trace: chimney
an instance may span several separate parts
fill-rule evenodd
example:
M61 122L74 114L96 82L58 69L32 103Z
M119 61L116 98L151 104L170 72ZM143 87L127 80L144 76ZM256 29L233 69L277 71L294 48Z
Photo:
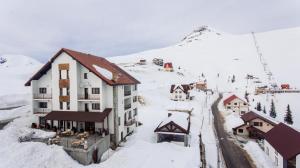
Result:
M168 117L172 116L172 113L168 113Z

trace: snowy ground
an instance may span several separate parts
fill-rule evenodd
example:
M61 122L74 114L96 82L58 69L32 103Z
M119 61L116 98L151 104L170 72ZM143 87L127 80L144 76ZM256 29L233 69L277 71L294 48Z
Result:
M273 96L253 96L254 87L259 85L245 79L247 74L255 75L264 84L269 85L266 74L258 58L251 35L232 35L211 30L200 33L195 32L176 45L126 56L110 58L113 62L117 63L143 83L139 87L140 95L144 97L147 105L139 107L139 119L143 124L117 151L107 153L110 157L101 164L86 166L90 167L119 167L123 168L148 167L199 167L200 163L199 140L198 136L201 131L206 150L207 163L212 167L217 167L216 163L217 153L215 138L212 127L213 122L210 110L210 106L217 96L216 94L207 98L205 94L197 93L196 98L190 105L195 108L192 114L191 147L186 147L173 143L161 143L157 144L154 129L167 115L167 108L179 106L169 101L169 90L171 84L182 83L189 83L197 81L203 72L208 82L208 87L218 91L235 93L243 96L246 90L250 93L250 100L255 99L251 104L253 109L258 100L269 110L270 100L274 99L278 115L276 120L282 121L287 104L291 105L295 122L293 126L300 129L300 116L297 112L300 108L296 101L300 99L300 94L285 94ZM18 137L27 132L33 119L29 105L17 109L0 111L0 119L21 116L0 131L0 156L0 167L83 167L68 156L61 147L54 145L50 146L40 143L17 143ZM300 28L296 28L257 34L258 42L269 66L275 76L275 80L279 83L289 83L294 87L300 88L300 80L292 74L299 71L299 58L300 50L297 46L300 40ZM24 88L24 83L42 65L36 61L24 56L3 55L9 62L0 65L1 86L0 93L0 108L29 104L30 88ZM273 167L259 148L257 144L250 141L244 146L258 167ZM159 67L150 63L156 57L172 62L176 71L184 74L184 76L168 72L158 71ZM231 132L231 127L238 125L241 121L238 116L228 113L224 113L226 121L225 125L227 130ZM147 60L148 64L144 66L136 66L132 64L142 58ZM230 82L235 75L235 83Z

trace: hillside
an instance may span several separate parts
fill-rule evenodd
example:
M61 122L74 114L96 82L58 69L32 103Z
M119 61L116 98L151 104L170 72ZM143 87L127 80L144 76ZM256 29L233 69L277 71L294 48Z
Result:
M5 60L7 61L1 64L0 65L0 75L1 79L0 86L0 108L8 107L18 105L28 104L27 98L28 100L28 98L27 94L30 93L30 88L26 88L25 89L24 84L31 76L34 73L40 68L42 64L34 59L30 57L22 55L10 55L6 54L8 55L1 55L0 57Z

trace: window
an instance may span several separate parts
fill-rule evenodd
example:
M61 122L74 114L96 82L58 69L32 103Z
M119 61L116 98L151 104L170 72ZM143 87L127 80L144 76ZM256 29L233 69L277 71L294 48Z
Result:
M135 108L134 111L134 116L137 116L137 108Z
M100 110L100 103L92 103L92 109L95 110Z
M118 118L118 123L119 127L121 123L121 120L119 116Z
M228 103L228 105L231 105L231 103Z
M63 88L60 88L60 96L63 96Z
M240 133L243 133L243 129L238 129L239 134Z
M182 92L183 91L179 91L180 95Z
M277 167L278 165L278 159L275 155L275 163Z
M47 102L39 102L39 108L47 108Z
M234 103L234 105L237 105L237 103Z
M137 85L134 85L133 90L136 91L137 89Z
M88 79L88 74L86 73L84 73L84 79Z
M134 96L133 98L133 102L137 102L137 96Z
M67 75L67 79L69 79L69 70L66 71Z
M70 110L70 102L67 102L67 110Z
M46 94L47 93L47 89L45 88L39 88L39 93L42 94Z
M245 107L247 104L248 103L244 103Z
M228 105L227 109L231 109L230 105L229 107Z
M92 94L100 94L100 88L92 88Z
M254 126L262 126L262 122L254 122Z
M39 124L43 126L45 126L46 122L45 117L39 117Z
M60 108L62 111L63 107L63 102L60 102Z
M130 110L128 113L128 119L131 119L132 117L132 112Z

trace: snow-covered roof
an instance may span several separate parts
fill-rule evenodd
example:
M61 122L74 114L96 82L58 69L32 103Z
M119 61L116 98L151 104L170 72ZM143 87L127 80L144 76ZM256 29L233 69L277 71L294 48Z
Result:
M169 113L169 116L159 124L159 125L155 130L155 132L166 132L183 133L189 133L190 123L190 119L189 114L181 112L171 112L173 113ZM172 128L168 127L168 125L172 125Z

